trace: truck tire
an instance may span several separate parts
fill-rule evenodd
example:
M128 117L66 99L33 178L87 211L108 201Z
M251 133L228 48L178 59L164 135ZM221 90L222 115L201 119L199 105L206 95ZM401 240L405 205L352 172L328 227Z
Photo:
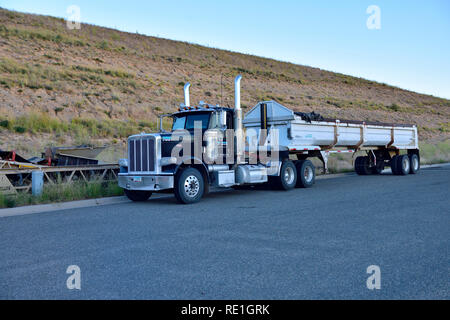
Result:
M416 154L413 154L409 155L410 161L411 170L410 168L410 174L417 174L420 169L420 160L418 155Z
M276 177L271 177L270 181L273 186L277 189L286 191L294 189L296 187L297 179L297 171L296 167L292 161L288 160L282 163L280 171L280 176Z
M174 192L175 196L179 203L184 204L192 204L200 201L203 196L205 189L205 182L203 176L197 169L193 168L186 168L181 170L176 176L175 181Z
M410 163L410 159L408 155L401 155L397 157L396 162L397 175L406 175L410 173L411 166Z
M370 161L368 156L363 157L361 156L362 157L357 157L355 161L355 170L358 175L370 175L371 173L371 171L369 165Z
M391 162L390 160L390 164L391 170L393 175L398 175L397 164L398 160L397 162L399 156L395 155L397 156L392 157Z
M151 191L146 191L130 190L126 190L125 188L124 192L125 194L131 201L136 202L144 202L146 201L151 197L152 193Z
M302 160L296 162L297 176L297 180L296 187L299 188L308 188L312 187L315 183L315 168L312 162L308 160Z

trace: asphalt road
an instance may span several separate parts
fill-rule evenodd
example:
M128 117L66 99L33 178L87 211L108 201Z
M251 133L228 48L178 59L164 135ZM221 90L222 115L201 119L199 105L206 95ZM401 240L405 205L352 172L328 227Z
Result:
M4 218L0 218L0 298L9 299L289 299L450 299L450 166L423 170L419 174L402 177L388 175L363 177L353 176L321 180L311 189L298 189L290 192L272 191L229 191L210 194L201 203L190 206L179 206L172 197L152 199L145 203L131 203ZM68 265L78 265L81 270L81 290L69 290L66 286ZM367 268L377 264L381 270L381 290L367 290Z

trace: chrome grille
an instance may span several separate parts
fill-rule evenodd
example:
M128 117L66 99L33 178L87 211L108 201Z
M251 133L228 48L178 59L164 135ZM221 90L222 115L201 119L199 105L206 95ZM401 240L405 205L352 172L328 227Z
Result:
M129 140L129 172L155 172L155 138L150 136L151 137L146 137L134 139Z

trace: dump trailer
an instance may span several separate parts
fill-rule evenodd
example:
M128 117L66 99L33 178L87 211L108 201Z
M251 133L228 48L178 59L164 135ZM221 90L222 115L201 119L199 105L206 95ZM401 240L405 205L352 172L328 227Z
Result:
M316 170L310 158L318 158L323 164L324 173L328 172L328 159L331 153L357 153L362 154L354 159L355 172L360 175L380 174L388 166L394 175L416 174L420 168L420 158L416 125L381 123L349 120L327 119L317 114L295 112L275 101L261 101L243 117L240 101L240 89L241 75L235 79L235 109L200 102L198 106L191 106L189 96L189 83L184 87L185 103L180 105L179 111L168 116L174 120L171 130L164 130L161 116L159 133L142 133L128 138L128 158L120 160L119 186L125 189L125 193L132 201L145 201L154 193L172 190L179 202L185 204L198 202L212 187L225 188L238 188L266 184L273 188L287 191L296 188L310 188L315 184Z

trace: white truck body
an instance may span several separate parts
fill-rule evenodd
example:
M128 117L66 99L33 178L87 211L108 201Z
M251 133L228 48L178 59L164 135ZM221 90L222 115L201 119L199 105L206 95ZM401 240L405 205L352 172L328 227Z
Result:
M322 121L314 121L309 122L302 119L302 117L291 110L274 101L266 101L259 103L250 111L245 115L243 123L246 129L255 129L257 133L261 125L261 107L264 103L267 107L267 112L268 132L273 129L278 129L280 147L285 147L292 152L298 151L319 150L334 150L340 149L359 150L370 149L379 147L401 149L418 149L418 140L417 127L412 125L387 124L365 123L365 122L325 119Z

